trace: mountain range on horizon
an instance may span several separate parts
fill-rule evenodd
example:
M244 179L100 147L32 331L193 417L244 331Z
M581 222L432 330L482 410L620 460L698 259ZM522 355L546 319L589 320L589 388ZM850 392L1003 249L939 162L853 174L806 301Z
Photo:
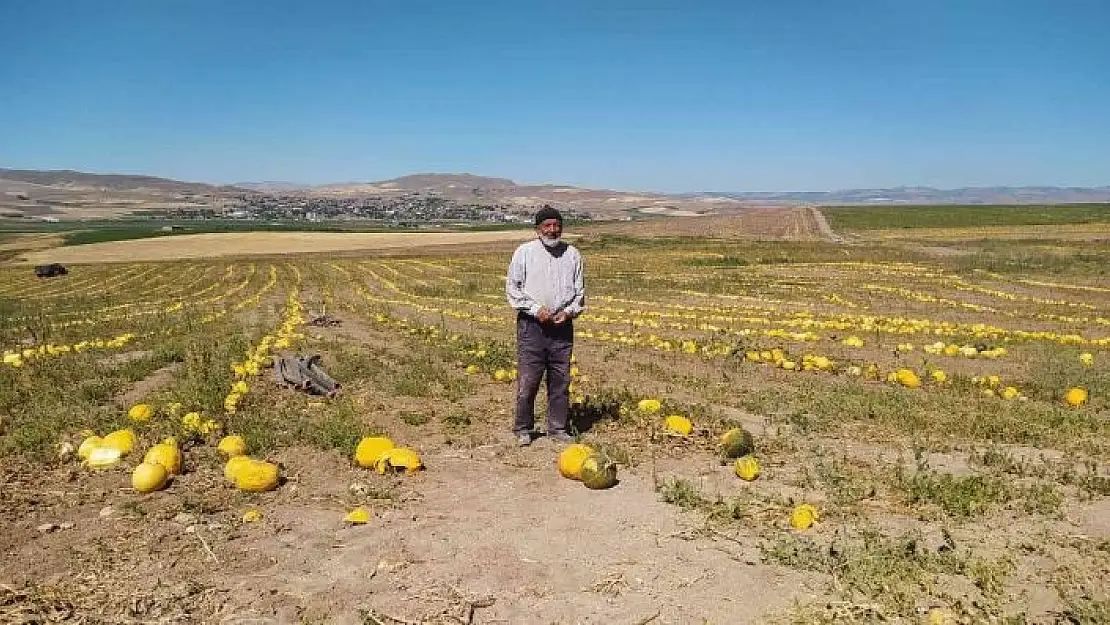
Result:
M543 187L615 192L688 198L713 197L747 200L806 202L822 203L832 201L901 202L910 198L929 198L936 202L951 201L972 201L1001 196L1012 196L1017 201L1080 202L1084 201L1097 202L1110 201L1110 185L1093 187L1040 185L1011 186L939 187L904 185L894 187L854 188L820 191L701 191L670 193L650 191L585 189L568 185L544 184L521 184L507 178L494 178L470 174L426 173L409 175L387 180L371 182L342 182L311 184L282 181L236 182L227 186L265 192L329 190L370 186L385 187L393 186L407 190L437 189L445 185L485 187Z
M603 218L618 218L634 214L686 216L728 213L754 206L802 204L824 205L1017 204L1110 203L1110 186L1090 187L1036 186L993 186L944 189L920 186L824 191L788 191L776 192L712 191L669 193L586 188L555 184L522 184L507 178L483 176L467 173L419 173L374 182L346 182L312 185L281 181L243 182L228 184L183 181L148 175L90 173L71 170L0 169L0 207L9 216L43 214L81 205L80 214L89 214L90 207L107 215L133 213L133 206L181 203L220 204L246 194L257 194L347 198L381 198L429 195L469 204L527 207L550 204Z
M1095 187L1061 186L996 186L941 188L922 186L903 186L884 188L855 188L827 191L705 191L674 193L587 189L556 184L522 185L508 179L459 174L428 173L411 175L383 181L330 183L316 185L287 182L248 182L234 183L229 186L265 192L310 192L333 193L346 190L371 189L383 190L391 188L414 192L423 191L442 192L445 187L467 187L484 189L539 188L601 192L690 199L705 198L728 199L740 201L829 204L853 203L876 204L940 204L1105 202L1110 201L1110 185Z

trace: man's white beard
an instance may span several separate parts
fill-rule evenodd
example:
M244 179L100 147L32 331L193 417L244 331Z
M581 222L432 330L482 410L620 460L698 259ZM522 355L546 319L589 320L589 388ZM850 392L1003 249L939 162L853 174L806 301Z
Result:
M553 238L548 238L541 235L540 239L543 244L548 247L551 248L558 246L562 242L561 237Z

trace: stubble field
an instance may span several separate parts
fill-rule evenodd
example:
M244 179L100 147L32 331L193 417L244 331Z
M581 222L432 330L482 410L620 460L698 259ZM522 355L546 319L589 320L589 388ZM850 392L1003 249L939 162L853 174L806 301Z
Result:
M577 242L586 259L588 312L576 322L575 424L578 438L618 462L618 484L593 491L556 471L561 447L544 440L519 450L508 435L514 386L513 316L502 294L510 247L467 254L211 259L71 265L65 277L37 281L27 266L0 267L0 545L0 622L166 623L645 623L1110 622L1110 301L1104 239L1056 239L1049 228L1024 241L930 238L926 247L854 233L852 245L820 241L815 219L793 213L810 233L805 241L733 239L729 233L585 233ZM334 399L307 395L275 383L268 358L283 351L316 355L343 389ZM241 434L250 456L277 464L282 480L274 490L246 493L227 481L218 441ZM351 463L360 438L380 434L419 453L424 470L384 474ZM183 456L183 470L161 490L141 495L130 476L151 446L174 436ZM91 468L77 453L85 438L129 428L137 439L131 452L109 467ZM760 475L746 482L719 455L719 435L737 426L752 433ZM791 515L802 503L814 506L818 519L807 529L792 528ZM666 430L673 414L690 419L689 435ZM128 417L140 403L152 408L149 420ZM359 508L370 514L365 525L344 521ZM323 312L338 324L309 323Z

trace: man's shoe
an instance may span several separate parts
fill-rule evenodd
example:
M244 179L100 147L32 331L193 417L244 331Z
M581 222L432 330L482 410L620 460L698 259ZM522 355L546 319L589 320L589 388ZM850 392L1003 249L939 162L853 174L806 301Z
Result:
M526 433L516 434L516 439L518 446L522 447L531 445L532 439L531 434Z
M562 443L571 443L574 439L568 434L564 432L555 432L548 435L551 440L555 442Z

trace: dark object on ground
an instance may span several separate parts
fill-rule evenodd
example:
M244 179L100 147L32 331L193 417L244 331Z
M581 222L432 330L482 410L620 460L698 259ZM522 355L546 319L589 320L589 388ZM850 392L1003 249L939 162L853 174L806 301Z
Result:
M320 327L326 327L337 326L341 324L340 320L332 318L325 314L319 315L312 315L308 322L308 325Z
M68 272L64 266L58 263L51 263L53 264L41 265L36 266L35 270L36 276L41 278L46 277L54 277L67 274Z
M309 357L298 355L274 356L275 377L279 383L285 383L315 395L322 395L331 397L338 393L340 385L325 372L319 365L320 355L313 355Z

